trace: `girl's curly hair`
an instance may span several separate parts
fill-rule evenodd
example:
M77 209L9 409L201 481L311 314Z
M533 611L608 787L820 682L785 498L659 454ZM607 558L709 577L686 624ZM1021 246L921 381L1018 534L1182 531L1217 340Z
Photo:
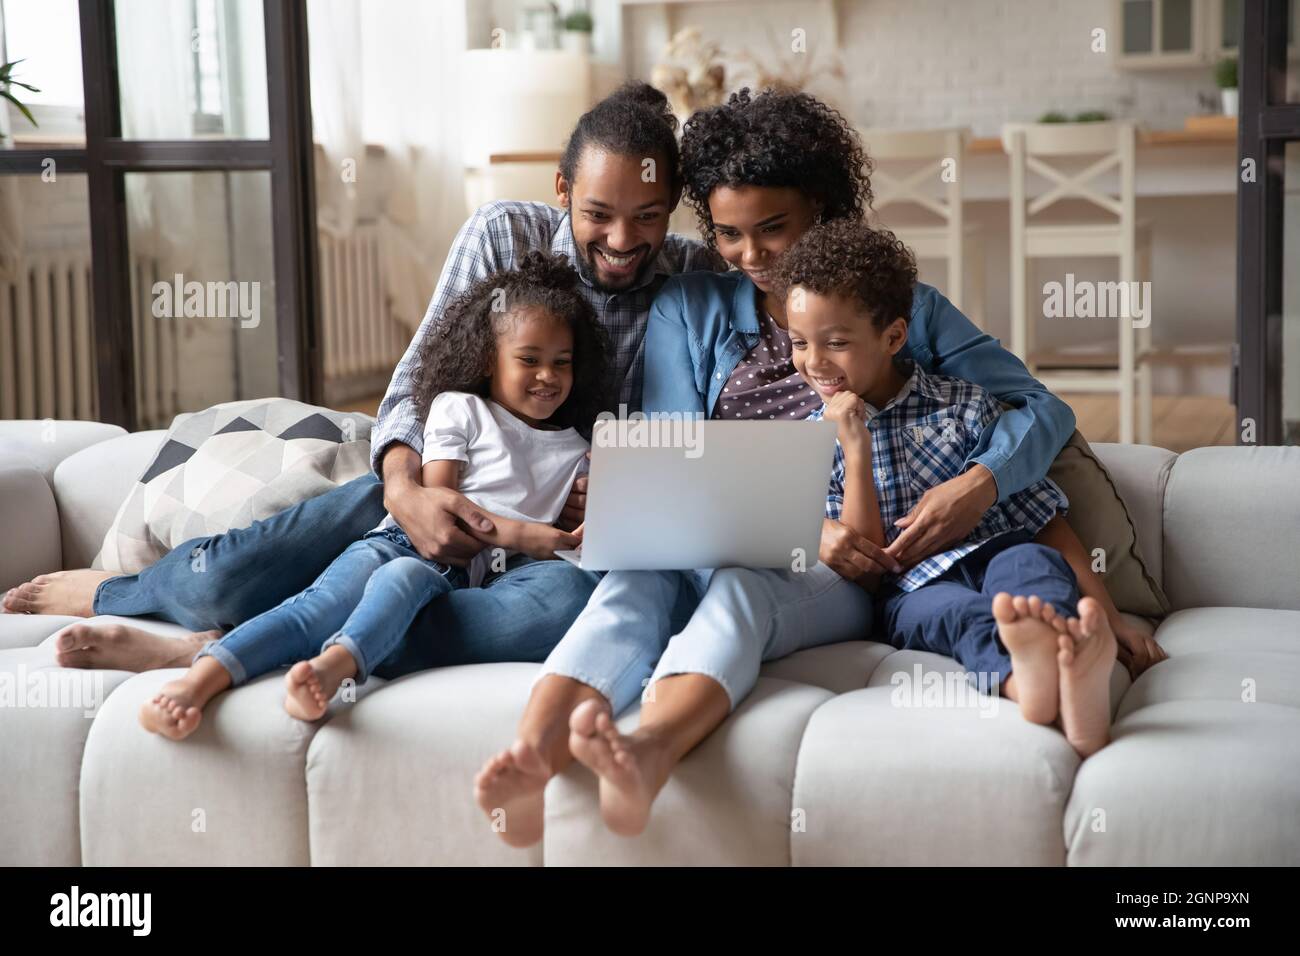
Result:
M681 146L685 199L697 215L701 232L710 248L717 248L708 200L714 188L750 186L794 187L823 204L822 219L863 219L873 200L870 184L871 163L853 126L842 114L807 93L768 89L753 96L747 87L731 95L727 103L697 112L685 123Z
M421 342L414 377L414 393L421 420L426 418L434 397L445 391L463 391L489 397L489 377L486 373L496 362L496 341L504 323L518 309L532 307L543 309L570 326L574 341L572 390L548 422L562 428L571 426L588 435L597 414L609 408L612 391L608 338L589 302L577 290L578 274L564 257L528 252L517 269L500 270L474 283L448 306L440 321Z
M876 329L883 329L898 317L910 322L917 271L914 255L891 231L868 227L864 222L845 219L813 226L782 256L775 267L774 282L778 295L785 297L795 285L820 295L838 295L855 299L868 314Z

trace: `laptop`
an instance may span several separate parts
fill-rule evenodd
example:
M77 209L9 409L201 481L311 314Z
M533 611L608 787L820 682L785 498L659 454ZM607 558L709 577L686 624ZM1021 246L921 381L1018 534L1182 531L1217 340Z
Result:
M834 460L836 424L822 421L709 421L673 416L661 418L601 419L595 424L582 546L555 554L585 570L705 569L732 566L759 568L811 567L817 563L825 502Z

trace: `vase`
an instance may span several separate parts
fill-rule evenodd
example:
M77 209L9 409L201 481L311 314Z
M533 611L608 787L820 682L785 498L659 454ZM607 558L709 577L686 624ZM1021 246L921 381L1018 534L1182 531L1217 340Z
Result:
M565 30L561 34L561 41L562 49L573 52L591 54L591 36L590 32Z
M1220 90L1221 96L1222 112L1224 116L1235 117L1238 115L1238 88L1224 88Z

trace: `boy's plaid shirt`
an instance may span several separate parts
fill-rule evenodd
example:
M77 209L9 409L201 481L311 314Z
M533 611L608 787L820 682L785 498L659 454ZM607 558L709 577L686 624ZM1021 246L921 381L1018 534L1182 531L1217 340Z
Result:
M634 410L640 407L644 364L644 335L652 300L669 275L700 270L724 271L727 265L701 242L669 233L647 278L638 287L611 294L596 289L591 283L590 271L576 251L567 211L540 202L494 201L479 208L456 234L425 317L395 371L379 409L372 437L372 465L378 473L384 451L396 441L422 453L424 423L418 416L413 393L413 377L421 345L454 298L477 281L498 270L515 268L529 251L542 251L566 257L579 273L578 291L589 301L612 343L611 368L620 387L619 400Z
M979 386L961 379L928 374L915 365L910 379L898 395L876 414L869 404L867 427L871 433L873 478L888 546L903 531L893 523L908 513L927 490L961 474L967 458L977 446L982 430L998 417L1002 409L995 398ZM991 538L1019 529L1036 535L1057 513L1065 514L1069 502L1057 484L1045 478L988 509L974 530L959 545L927 558L898 575L885 578L903 591L912 591L939 576ZM826 504L826 516L839 522L843 506L845 462L842 448L837 441L832 476ZM822 420L824 404L809 415L809 420Z

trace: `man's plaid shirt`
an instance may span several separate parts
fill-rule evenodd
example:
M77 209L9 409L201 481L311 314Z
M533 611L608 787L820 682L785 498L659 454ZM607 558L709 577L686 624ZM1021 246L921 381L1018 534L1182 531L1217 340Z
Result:
M631 289L611 294L593 287L590 270L577 253L567 212L541 202L495 201L482 206L462 227L453 241L433 297L416 335L398 365L380 407L372 438L372 466L380 473L383 452L396 441L422 452L424 423L419 420L414 402L412 378L422 341L441 319L451 301L475 282L498 270L514 268L531 250L566 256L582 277L578 289L592 305L613 346L612 369L621 386L619 400L634 410L640 407L644 365L644 336L651 301L669 275L698 270L723 271L726 265L700 241L669 233L646 281Z
M993 396L975 384L960 379L928 374L914 365L912 375L900 393L877 413L868 405L867 427L871 433L873 478L888 546L903 531L893 523L909 512L927 490L961 474L966 459L978 443L982 430L996 420L1002 408ZM1045 478L988 509L974 530L957 546L926 558L897 576L891 575L884 580L910 592L943 574L958 561L994 537L1019 529L1036 535L1057 513L1065 514L1069 500L1055 483ZM842 448L837 441L833 470L826 506L826 516L839 522L843 508L845 460ZM809 415L809 420L822 420L824 404Z

